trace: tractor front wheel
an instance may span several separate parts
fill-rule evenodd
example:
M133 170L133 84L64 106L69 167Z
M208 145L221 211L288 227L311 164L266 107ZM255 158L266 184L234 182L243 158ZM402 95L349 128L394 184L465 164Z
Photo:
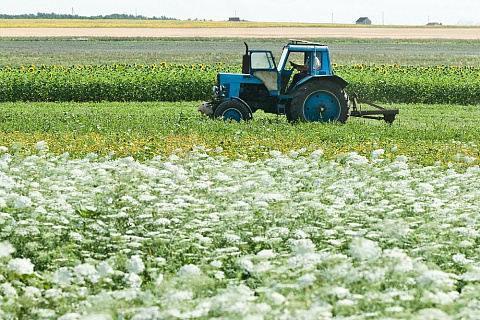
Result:
M214 118L220 118L224 120L224 121L231 120L238 122L242 120L251 120L252 116L248 108L242 103L238 101L233 100L223 102L217 106L214 110L214 115L213 113Z
M348 97L344 90L334 83L327 81L311 81L298 88L293 95L291 103L287 111L287 117L290 121L313 122L315 121L320 122L337 121L343 123L347 121L350 115L350 105Z

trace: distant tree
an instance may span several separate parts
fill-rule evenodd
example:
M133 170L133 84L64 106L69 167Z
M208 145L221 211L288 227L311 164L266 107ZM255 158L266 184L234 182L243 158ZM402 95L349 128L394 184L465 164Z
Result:
M92 16L83 16L68 14L44 13L40 12L36 14L24 14L16 15L0 14L0 19L98 19L96 20L103 19L140 20L179 20L177 19L164 16L148 18L148 17L142 15L122 14L115 14Z

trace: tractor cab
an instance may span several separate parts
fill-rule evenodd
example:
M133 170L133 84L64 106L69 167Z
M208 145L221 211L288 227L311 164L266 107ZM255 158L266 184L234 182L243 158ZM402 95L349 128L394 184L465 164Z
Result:
M284 46L283 51L277 67L275 60L271 51L259 50L249 50L245 42L246 52L243 57L242 74L249 74L261 80L266 87L272 94L281 95L292 91L296 86L309 80L313 77L328 76L333 76L333 71L331 67L329 51L327 46L315 43L299 40L291 40L288 44ZM295 69L294 65L302 66L301 70Z

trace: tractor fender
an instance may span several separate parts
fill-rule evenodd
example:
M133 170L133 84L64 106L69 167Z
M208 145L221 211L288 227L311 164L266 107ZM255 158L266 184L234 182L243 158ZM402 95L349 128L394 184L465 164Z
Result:
M252 118L253 118L253 113L252 109L248 104L247 102L246 102L242 99L238 97L231 97L231 100L236 100L242 103L248 110Z
M314 76L308 76L301 79L295 86L294 90L303 84L312 81L319 81L317 80L324 81L329 81L335 84L341 88L342 89L344 89L349 83L345 80L339 76L335 75L330 75L326 76L318 76L312 77Z

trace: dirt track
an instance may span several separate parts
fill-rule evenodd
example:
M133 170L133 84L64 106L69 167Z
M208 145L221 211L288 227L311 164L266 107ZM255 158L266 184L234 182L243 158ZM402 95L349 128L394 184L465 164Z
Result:
M472 40L480 40L480 28L358 28L354 27L350 28L319 28L314 27L310 28L0 28L0 37L29 37L40 38L45 37L90 38L203 38L380 38L403 39L449 39Z

